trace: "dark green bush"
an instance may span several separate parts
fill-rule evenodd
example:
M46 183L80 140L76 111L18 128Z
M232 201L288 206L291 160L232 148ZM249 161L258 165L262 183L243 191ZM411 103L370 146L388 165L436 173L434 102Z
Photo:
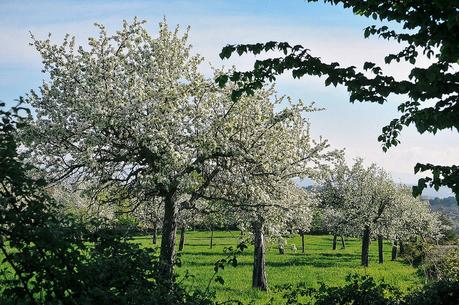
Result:
M383 282L378 283L371 277L354 274L347 277L345 285L341 287L329 287L323 284L317 289L307 287L303 284L278 286L276 289L282 297L282 303L272 301L268 304L301 305L455 305L459 304L459 281L455 280L443 280L431 282L420 288L405 295L397 288Z
M401 304L402 294L397 288L383 282L377 284L372 277L354 274L347 276L345 285L341 287L330 287L323 284L317 289L307 287L303 284L295 285L288 285L277 287L276 290L281 293L284 305L346 305L350 304L387 305L392 305Z
M441 281L434 281L426 285L421 289L417 291L412 293L407 296L404 304L409 305L455 305L459 304L459 281L439 280Z

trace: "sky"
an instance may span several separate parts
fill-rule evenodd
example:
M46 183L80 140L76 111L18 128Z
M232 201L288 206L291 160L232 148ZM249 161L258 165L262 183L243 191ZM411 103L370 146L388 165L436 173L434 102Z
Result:
M165 17L170 27L180 26L183 31L190 25L190 41L193 46L193 52L201 54L206 60L201 69L206 75L210 75L212 67L230 67L234 65L241 70L250 68L254 58L250 56L236 57L223 61L217 55L226 44L264 42L272 40L287 41L292 44L301 44L326 61L336 61L345 66L352 65L359 67L366 61L372 61L382 65L384 71L399 79L407 77L410 66L405 64L384 65L383 57L389 52L401 49L400 45L377 38L363 39L363 29L375 21L359 16L353 15L351 11L321 3L307 3L302 0L253 0L135 1L84 1L16 1L0 0L0 100L10 105L14 105L14 100L39 86L46 75L41 73L41 59L31 45L30 32L38 39L43 39L52 32L52 40L59 44L66 33L76 36L78 43L85 45L88 37L98 35L93 22L103 23L111 33L120 28L123 20L144 19L148 22L146 26L153 37L157 35L159 22ZM390 96L389 102L383 105L367 103L349 104L349 96L344 87L325 87L323 78L308 78L295 80L286 75L277 80L277 92L312 103L326 110L308 114L311 125L311 133L315 138L326 137L334 148L346 148L346 155L349 162L358 157L363 157L368 164L374 162L388 170L397 183L415 184L419 176L414 176L413 167L418 161L446 165L459 164L459 137L456 131L443 131L434 136L418 134L414 127L403 129L400 145L383 154L377 138L383 126L398 115L396 108L404 97ZM443 189L438 193L428 191L425 195L442 197L452 195L448 189ZM426 59L419 62L420 67L429 63ZM399 24L388 24L399 29Z

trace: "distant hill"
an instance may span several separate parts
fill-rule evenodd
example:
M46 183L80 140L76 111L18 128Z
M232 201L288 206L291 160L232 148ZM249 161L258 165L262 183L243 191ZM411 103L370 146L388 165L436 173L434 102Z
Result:
M437 191L433 188L427 187L429 188L424 189L422 193L422 197L429 198L427 199L443 198L449 197L454 195L450 189L446 187L440 187L438 191Z
M450 197L442 198L438 198L431 199L429 200L432 207L446 207L449 209L458 209L458 205L456 200L455 197L451 196Z
M459 207L455 198L451 196L451 197L430 199L429 201L431 206L434 211L438 211L445 215L452 221L455 226L456 231L459 233Z

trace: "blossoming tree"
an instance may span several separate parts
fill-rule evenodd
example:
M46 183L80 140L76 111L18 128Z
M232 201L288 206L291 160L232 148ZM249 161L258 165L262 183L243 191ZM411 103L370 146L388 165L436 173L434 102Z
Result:
M339 152L330 149L326 140L313 141L309 133L309 123L304 116L305 112L314 111L315 107L305 105L301 102L289 104L279 111L275 110L276 104L281 105L288 101L284 98L275 98L273 90L262 90L254 94L255 99L249 103L244 102L247 97L241 98L235 106L236 119L238 128L232 132L238 150L244 152L228 162L228 171L221 171L211 183L205 198L209 200L229 203L224 206L235 214L241 226L253 233L254 255L252 286L264 290L268 288L265 271L264 241L267 231L272 236L279 235L286 230L286 226L294 216L304 214L312 216L310 200L305 192L294 185L293 178L316 177L328 162L335 159Z
M160 23L159 38L152 38L143 26L143 22L135 20L132 24L125 21L122 29L110 36L102 25L98 25L100 36L88 40L89 48L76 47L74 38L66 37L61 45L55 45L49 39L32 41L43 58L44 70L50 76L37 91L33 91L24 99L36 109L36 118L29 131L27 145L32 148L34 160L46 170L53 180L67 179L73 183L84 181L92 186L92 191L113 194L112 200L128 199L133 207L158 199L163 202L163 215L160 263L162 278L170 281L174 262L177 208L184 202L194 202L223 166L224 160L237 154L229 143L231 130L236 128L231 115L233 102L228 98L231 89L219 90L212 79L206 79L197 69L203 58L189 54L191 46L187 43L188 33L181 35L178 28L171 32L165 22Z

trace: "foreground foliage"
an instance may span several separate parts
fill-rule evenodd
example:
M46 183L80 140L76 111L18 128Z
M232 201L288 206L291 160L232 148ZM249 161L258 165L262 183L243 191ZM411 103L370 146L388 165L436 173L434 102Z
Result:
M397 288L384 282L378 283L370 276L362 276L354 274L348 276L345 285L340 287L332 287L322 284L320 288L316 289L307 287L301 284L297 285L290 285L282 286L277 288L282 295L283 302L280 304L291 305L352 305L350 304L373 305L454 305L459 303L459 282L455 281L440 281L431 283L426 285L420 289L405 295Z

